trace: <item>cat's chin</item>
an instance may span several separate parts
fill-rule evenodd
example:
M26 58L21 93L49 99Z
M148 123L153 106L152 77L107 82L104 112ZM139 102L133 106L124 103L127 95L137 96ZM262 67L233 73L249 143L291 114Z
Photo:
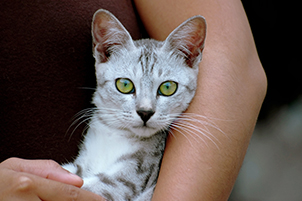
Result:
M142 126L138 127L134 127L130 130L135 134L135 136L143 138L148 138L155 134L156 132L157 134L158 129L153 128L151 127L145 126Z

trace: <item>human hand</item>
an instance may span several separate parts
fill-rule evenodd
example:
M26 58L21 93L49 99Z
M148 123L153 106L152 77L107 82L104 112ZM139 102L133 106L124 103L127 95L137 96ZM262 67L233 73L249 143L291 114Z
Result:
M64 169L57 163L51 160L27 160L16 158L11 158L0 163L0 196L2 201L11 200L28 200L33 201L40 200L55 201L78 200L76 201L87 200L103 201L106 200L97 195L79 188L83 185L83 180L79 177L70 173Z

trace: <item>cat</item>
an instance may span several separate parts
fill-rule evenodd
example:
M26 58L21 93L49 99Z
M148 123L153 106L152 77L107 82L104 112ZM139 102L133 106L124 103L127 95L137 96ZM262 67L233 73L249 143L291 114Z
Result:
M188 19L171 32L165 41L157 41L153 39L144 39L133 41L129 33L114 15L105 9L100 9L94 14L92 24L93 52L97 82L97 87L93 96L92 103L96 106L93 110L89 110L90 120L88 129L78 155L74 162L63 165L65 169L82 177L84 181L83 189L88 190L100 195L106 199L118 201L127 200L151 200L157 180L161 161L170 124L176 120L188 106L195 94L197 83L198 66L202 58L206 34L206 20L201 16L195 16Z

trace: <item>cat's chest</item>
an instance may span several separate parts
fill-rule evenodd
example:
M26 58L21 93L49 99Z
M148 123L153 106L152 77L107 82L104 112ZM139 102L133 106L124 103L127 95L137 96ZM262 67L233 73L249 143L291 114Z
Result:
M101 125L96 128L90 128L84 141L77 162L79 164L85 169L88 174L98 174L104 172L114 172L121 167L119 167L118 159L124 155L133 153L140 149L140 146L124 136L122 132L128 132L126 131L117 130Z

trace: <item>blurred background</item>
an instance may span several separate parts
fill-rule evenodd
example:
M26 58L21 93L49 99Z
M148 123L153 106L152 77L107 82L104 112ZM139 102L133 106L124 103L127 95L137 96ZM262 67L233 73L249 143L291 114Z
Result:
M301 52L301 34L298 35L301 23L301 17L298 10L298 3L296 6L291 2L267 0L242 0L250 23L260 58L267 75L268 83L268 88L267 95L263 104L257 125L248 149L247 154L238 178L229 201L302 201L302 103Z

